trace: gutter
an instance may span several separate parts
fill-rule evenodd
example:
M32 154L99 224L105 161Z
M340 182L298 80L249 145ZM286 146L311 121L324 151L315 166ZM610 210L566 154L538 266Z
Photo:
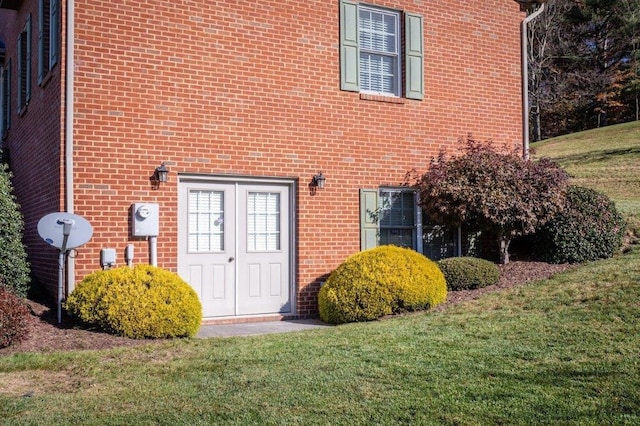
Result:
M527 16L521 23L521 46L522 98L522 112L523 116L522 120L523 142L523 158L527 161L529 158L529 153L530 149L529 145L529 107L528 84L528 44L527 25L541 13L545 10L545 3L540 1L539 8Z
M65 200L66 212L70 213L74 213L74 165L73 161L74 145L74 80L75 76L74 57L75 20L74 17L75 7L74 0L67 0L66 39L66 65L65 88L65 179L64 188L65 186ZM67 295L72 292L75 287L75 263L73 257L67 255Z

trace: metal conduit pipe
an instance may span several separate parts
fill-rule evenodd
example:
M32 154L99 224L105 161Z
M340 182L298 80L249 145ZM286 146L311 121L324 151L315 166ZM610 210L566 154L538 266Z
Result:
M66 62L65 85L65 178L64 180L66 211L69 213L74 213L74 164L73 160L74 146L74 88L75 68L74 64L75 12L75 5L74 0L67 0L66 33ZM67 256L67 273L68 293L72 292L75 286L75 265L73 256Z

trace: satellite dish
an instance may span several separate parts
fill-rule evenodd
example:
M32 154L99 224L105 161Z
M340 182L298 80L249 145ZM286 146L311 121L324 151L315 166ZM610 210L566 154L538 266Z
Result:
M80 216L74 214L63 212L49 214L41 218L38 224L38 232L40 236L46 243L59 249L69 250L85 244L91 239L93 232L92 226L87 220ZM66 237L66 245L65 242L65 230L67 234Z

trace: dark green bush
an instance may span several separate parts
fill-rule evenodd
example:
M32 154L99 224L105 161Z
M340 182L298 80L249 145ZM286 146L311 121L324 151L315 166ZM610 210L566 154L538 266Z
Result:
M621 245L625 229L625 222L622 216L617 210L614 203L607 196L592 189L576 186L572 186L568 189L565 208L552 219L549 223L536 233L533 239L534 251L540 258L552 263L577 263L611 257Z
M24 225L21 213L12 193L12 186L10 180L10 174L5 164L0 164L0 222L2 226L0 233L0 285L8 288L19 297L26 297L30 281L29 277L30 273L25 247L22 241L22 237Z
M93 273L84 278L66 300L65 307L70 314L85 323L98 326L106 331L132 338L161 338L194 336L199 328L202 316L202 307L197 295L193 289L177 275L171 272L147 265L138 265L134 268L124 267Z
M28 327L30 319L30 312L24 301L8 289L0 285L0 348L6 347L27 337L28 333Z
M435 263L413 250L392 246L382 246L354 254L333 271L319 292L318 299L320 316L324 321L337 324L351 322L372 320L389 314L426 309L433 307L445 301L446 297L446 286L444 277Z
M445 277L448 290L452 291L482 288L488 286L496 284L500 277L500 271L497 265L487 260L470 257L455 257L441 260L437 263Z

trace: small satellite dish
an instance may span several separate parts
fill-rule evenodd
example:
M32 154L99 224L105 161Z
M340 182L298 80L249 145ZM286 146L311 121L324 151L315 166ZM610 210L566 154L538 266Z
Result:
M59 249L62 249L65 241L65 231L67 232L65 250L69 250L83 245L91 239L93 233L93 229L90 223L82 217L74 214L62 212L51 213L41 218L38 224L38 232L40 236L46 243Z

